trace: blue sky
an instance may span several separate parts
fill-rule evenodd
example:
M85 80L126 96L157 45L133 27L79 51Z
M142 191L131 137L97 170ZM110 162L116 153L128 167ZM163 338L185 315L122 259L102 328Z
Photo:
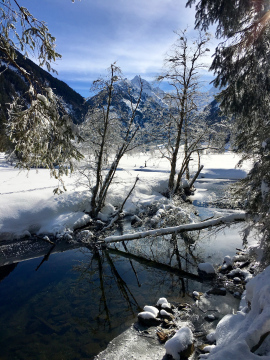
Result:
M175 41L177 37L174 31L188 27L188 36L194 36L193 24L195 11L185 7L186 0L77 0L73 3L69 0L22 0L20 4L29 9L36 18L46 22L52 35L56 37L57 51L62 55L62 59L57 61L54 67L58 72L58 78L64 81L75 90L85 97L90 95L89 90L91 82L103 74L110 64L116 61L126 78L133 78L136 74L149 81L153 80L155 76L161 72L162 68L164 55ZM211 79L210 74L205 72L205 79ZM214 49L214 41L210 49Z

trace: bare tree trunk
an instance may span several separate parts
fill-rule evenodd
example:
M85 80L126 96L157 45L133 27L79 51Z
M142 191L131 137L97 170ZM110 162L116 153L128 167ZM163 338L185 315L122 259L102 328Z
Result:
M91 201L91 215L95 218L100 210L99 208L98 210L97 202L97 198L102 181L101 174L104 155L104 150L107 132L109 119L110 109L112 99L112 95L114 79L114 68L112 64L111 69L111 78L110 83L108 87L109 92L108 93L108 102L106 112L103 112L103 116L104 124L102 140L98 154L98 159L96 173L96 183L93 189Z
M171 161L171 168L168 186L169 191L173 196L175 189L174 190L175 184L174 177L175 179L177 161L181 138L182 133L182 129L185 115L183 109L184 109L184 105L186 93L185 89L184 92L183 97L181 101L181 106L182 110L180 116L180 123L178 124L177 131L177 136Z
M190 178L189 166L190 156L188 156L188 126L187 122L188 120L186 116L185 118L185 137L184 152L186 161L185 172L186 176L186 180L189 180Z
M201 161L199 160L201 160L200 156L200 152L201 151L197 150L198 160L198 171L201 165Z
M177 137L173 154L171 162L171 168L168 185L169 192L172 193L174 192L174 180L176 172L176 166L178 153L180 144L181 136L181 128L180 130L179 128Z
M192 187L200 173L204 166L205 165L201 165L200 167L194 176L192 180L189 185L189 188L193 188Z

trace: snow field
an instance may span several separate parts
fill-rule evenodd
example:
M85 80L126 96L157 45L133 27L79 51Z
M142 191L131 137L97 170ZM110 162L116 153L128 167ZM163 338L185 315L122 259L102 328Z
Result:
M68 192L58 195L53 195L53 189L58 186L58 181L50 176L49 171L44 169L21 171L6 163L4 154L0 153L0 177L1 181L0 200L0 241L14 238L18 238L35 233L40 234L51 234L56 235L85 224L89 221L89 216L83 212L90 210L89 204L91 195L89 189L82 179L78 180L78 173L74 173L69 177L64 177L64 182ZM167 205L171 202L160 194L166 190L170 167L168 160L159 158L159 151L149 153L141 153L125 156L121 161L113 184L107 198L107 208L102 210L100 217L103 221L107 220L114 207L121 205L134 183L135 179L139 175L139 180L133 192L123 208L126 213L135 213L141 208L156 203ZM225 168L228 176L236 171L235 166L239 158L231 153L202 156L201 163L205 165L203 176L210 176L219 177ZM194 172L198 169L195 159L190 170ZM196 196L201 197L205 189L200 188ZM241 178L242 170L237 170ZM221 163L223 168L219 169Z

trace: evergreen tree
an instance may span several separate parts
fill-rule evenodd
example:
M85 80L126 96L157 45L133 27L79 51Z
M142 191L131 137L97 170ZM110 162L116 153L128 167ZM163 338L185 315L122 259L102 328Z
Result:
M269 121L270 103L270 30L269 26L270 20L270 4L269 0L256 1L252 0L224 0L220 1L208 0L188 0L187 7L196 2L196 20L195 24L197 28L208 29L211 24L217 24L216 36L222 40L216 49L211 67L216 76L213 84L217 87L226 87L217 98L220 103L223 113L234 118L236 135L235 146L236 150L242 154L242 159L240 163L246 159L251 159L255 162L253 168L248 175L241 183L234 196L240 196L252 218L264 235L263 240L269 240L270 230L269 208L270 198L270 125Z

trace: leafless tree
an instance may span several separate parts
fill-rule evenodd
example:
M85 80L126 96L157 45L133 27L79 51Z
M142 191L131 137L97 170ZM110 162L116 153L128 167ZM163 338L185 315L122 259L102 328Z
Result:
M95 218L98 214L104 205L108 190L113 180L120 161L125 154L142 144L142 127L136 122L136 117L142 94L142 81L139 93L136 99L130 94L129 112L123 112L112 105L114 97L117 93L117 88L116 83L121 80L121 70L115 63L110 66L108 78L102 78L95 81L94 84L98 92L93 104L89 110L84 123L81 127L81 132L82 136L85 140L84 147L89 149L88 162L83 172L89 181L89 185L92 191L91 206L91 216Z
M198 37L190 43L186 34L186 30L177 32L178 38L171 51L165 59L164 66L165 70L164 74L158 77L159 81L166 80L175 90L166 95L169 111L164 119L164 129L168 135L165 141L165 146L162 151L163 156L167 158L170 162L171 167L168 185L169 193L172 195L179 190L182 177L186 174L187 181L189 178L189 162L193 153L200 151L204 148L203 143L209 144L210 135L209 130L205 125L205 121L206 113L200 109L200 102L202 102L204 96L200 90L202 86L199 73L205 66L201 61L206 52L208 52L207 44L210 39L209 33L203 34L199 32ZM178 174L177 181L174 180L177 173L177 162L179 158L181 145L184 146L182 165Z

